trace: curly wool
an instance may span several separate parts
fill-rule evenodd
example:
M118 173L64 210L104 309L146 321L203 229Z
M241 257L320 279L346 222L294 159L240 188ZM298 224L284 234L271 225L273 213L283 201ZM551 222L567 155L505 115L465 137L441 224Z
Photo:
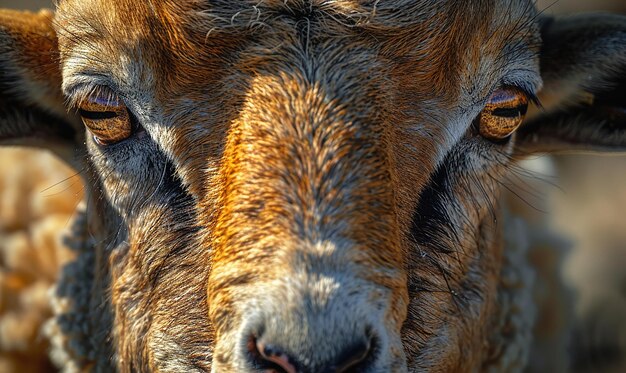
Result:
M63 268L56 286L50 291L51 305L55 316L46 323L44 332L51 342L50 356L52 361L65 372L78 372L83 370L99 359L97 355L97 343L102 342L93 336L108 332L91 330L94 321L90 320L92 292L94 282L95 256L95 243L88 232L87 215L83 205L78 210L71 232L65 238L65 244L77 254L76 260L68 264Z
M493 335L491 341L491 346L497 346L489 365L485 367L487 372L522 372L527 365L533 336L532 332L536 317L537 309L533 297L535 274L528 260L528 253L530 246L528 230L527 226L522 219L511 216L505 211L504 238L505 246L503 260L503 266L500 277L500 284L498 292L499 315L494 326L500 332Z

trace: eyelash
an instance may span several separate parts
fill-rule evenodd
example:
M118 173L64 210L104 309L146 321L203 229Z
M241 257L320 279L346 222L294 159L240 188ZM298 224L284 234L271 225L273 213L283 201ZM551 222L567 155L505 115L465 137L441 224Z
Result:
M511 85L511 87L513 87L519 90L525 94L530 102L536 106L540 107L541 108L543 107L539 98L534 92L530 90L526 87L524 87L517 85Z

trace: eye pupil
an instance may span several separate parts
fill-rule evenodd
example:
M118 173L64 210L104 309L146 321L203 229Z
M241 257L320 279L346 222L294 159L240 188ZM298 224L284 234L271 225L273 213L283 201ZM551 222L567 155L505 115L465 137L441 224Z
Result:
M520 105L520 106L513 108L497 108L492 111L492 114L496 116L508 118L516 118L525 115L527 111L528 107L528 105Z
M79 108L79 113L82 118L90 120L97 120L110 119L114 118L118 116L118 113L117 113L113 111L91 111L80 109Z

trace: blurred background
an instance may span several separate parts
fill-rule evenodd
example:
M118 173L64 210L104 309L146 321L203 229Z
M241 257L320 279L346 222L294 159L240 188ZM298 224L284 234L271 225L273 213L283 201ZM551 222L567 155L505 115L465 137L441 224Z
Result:
M528 171L521 172L511 183L515 194L508 197L518 213L528 216L533 226L533 247L529 255L537 270L536 302L540 305L530 370L540 372L626 372L626 221L623 212L626 208L626 156L569 155L531 159L523 165ZM46 356L47 344L40 329L50 315L47 295L60 267L72 258L72 254L62 243L63 232L69 228L73 212L82 197L83 189L79 175L46 152L17 148L0 148L0 373L55 371ZM540 0L536 3L549 14L569 13L583 11L608 11L626 13L626 0ZM23 9L51 7L50 0L0 0L0 7ZM567 364L569 356L574 364Z

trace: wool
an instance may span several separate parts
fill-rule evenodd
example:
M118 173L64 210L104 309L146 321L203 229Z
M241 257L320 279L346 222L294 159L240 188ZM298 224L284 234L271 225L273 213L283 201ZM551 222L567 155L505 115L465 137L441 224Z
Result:
M504 236L505 248L498 295L499 310L494 327L500 332L493 336L492 344L498 347L485 371L490 372L521 372L527 364L532 340L532 329L536 318L537 308L533 301L533 287L535 279L535 273L528 261L528 253L530 246L528 238L528 227L520 217L511 216L507 211L504 221Z
M57 283L51 290L49 294L54 315L45 326L45 333L51 343L50 357L57 366L62 367L64 372L76 372L81 370L85 363L96 358L93 354L89 339L90 332L89 317L89 307L90 291L93 280L94 257L93 246L86 229L86 222L83 205L81 207L74 222L72 230L65 238L66 245L77 254L76 259L64 267Z

